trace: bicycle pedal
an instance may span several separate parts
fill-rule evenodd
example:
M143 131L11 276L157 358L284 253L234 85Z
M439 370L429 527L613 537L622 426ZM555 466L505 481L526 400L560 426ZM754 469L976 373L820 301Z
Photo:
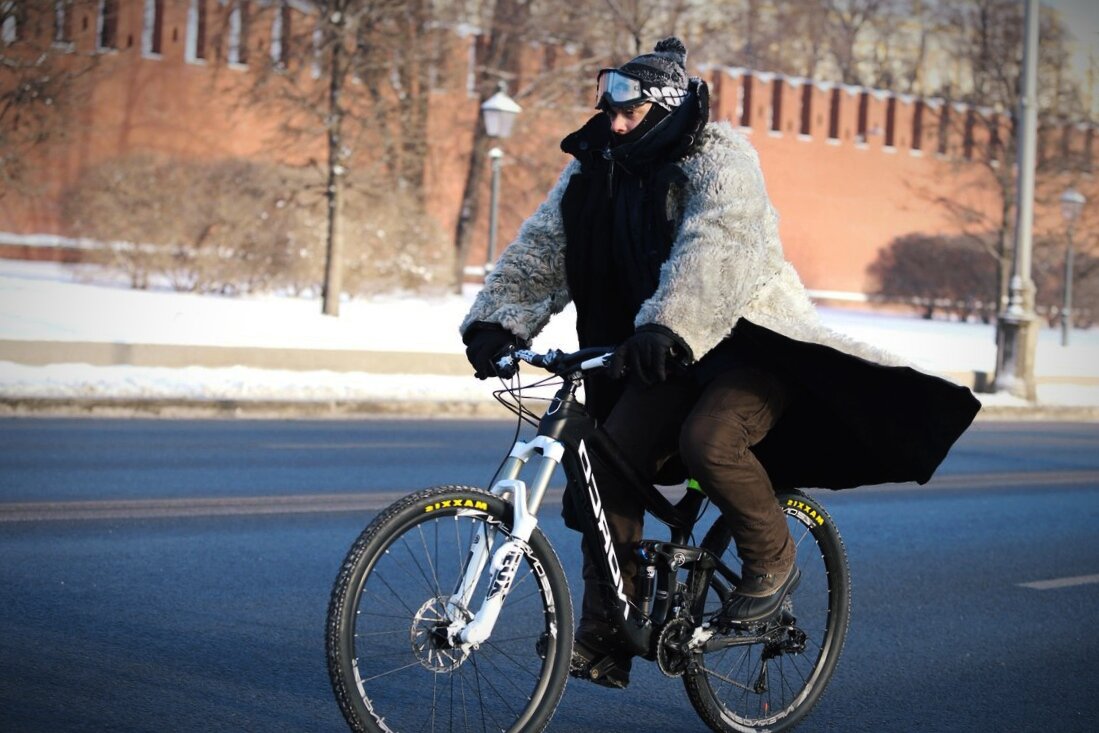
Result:
M591 661L574 652L571 657L569 671L569 675L578 678L585 679L589 679L589 671L591 667Z
M589 660L582 656L574 653L570 664L569 675L575 678L583 679L608 688L623 689L629 685L629 670L619 666L615 659L612 655L606 655L597 660Z
M593 681L605 678L614 670L617 669L614 659L609 655L592 665L589 669L588 674Z
M625 689L629 683L629 671L619 666L613 656L608 655L598 662L592 665L588 672L589 679L596 684L606 687L618 689Z

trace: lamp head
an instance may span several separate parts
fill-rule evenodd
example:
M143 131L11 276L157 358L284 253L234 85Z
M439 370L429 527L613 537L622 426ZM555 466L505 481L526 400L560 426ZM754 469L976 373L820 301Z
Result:
M1078 191L1070 187L1064 191L1060 198L1062 214L1064 219L1071 224L1078 219L1086 202L1086 197Z
M521 108L506 92L506 83L501 81L497 92L483 103L481 107L486 133L489 137L498 138L506 138L510 136L515 118L521 112Z

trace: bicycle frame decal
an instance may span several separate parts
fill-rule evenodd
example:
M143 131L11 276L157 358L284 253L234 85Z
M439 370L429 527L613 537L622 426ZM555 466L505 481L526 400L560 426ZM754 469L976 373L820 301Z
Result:
M614 550L612 539L597 487L590 459L585 442L580 440L577 448L577 452L583 472L588 495L596 522L603 539L603 550L606 556L616 594L621 601L620 606L622 610L624 619L628 619L630 606L629 600L624 592L624 587L618 559Z
M458 499L438 501L427 505L423 508L425 513L431 512L447 508L469 508L477 510L487 511L489 505L482 500L467 498L458 498Z

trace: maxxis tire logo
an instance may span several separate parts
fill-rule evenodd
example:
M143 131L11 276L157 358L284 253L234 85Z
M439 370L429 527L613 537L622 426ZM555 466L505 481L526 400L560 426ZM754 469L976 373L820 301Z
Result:
M471 509L484 511L488 511L488 505L485 500L468 497L457 497L432 502L427 504L423 507L423 512L428 513L444 509L456 508L461 509Z
M787 498L784 502L783 511L787 514L795 517L805 525L810 528L825 525L825 518L818 510L801 500L793 498Z

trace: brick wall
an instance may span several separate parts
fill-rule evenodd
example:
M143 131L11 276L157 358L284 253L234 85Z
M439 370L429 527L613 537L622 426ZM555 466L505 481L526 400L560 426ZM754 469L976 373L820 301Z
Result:
M985 187L973 188L982 166L957 166L955 159L987 155L990 138L983 120L997 120L1002 140L1009 136L1006 115L950 103L897 96L886 91L827 84L740 69L714 67L702 71L713 92L712 119L732 121L759 151L768 189L780 216L784 247L809 288L858 294L868 292L867 265L896 237L913 232L952 234L959 228L943 208L930 203L935 196L966 197L993 213L997 205ZM323 140L300 141L289 147L277 145L279 119L239 103L252 78L248 66L226 63L223 33L225 8L214 0L207 0L207 59L199 62L185 60L188 0L165 0L161 53L152 57L141 52L143 2L122 0L117 50L100 54L98 70L84 79L87 95L66 138L38 151L36 196L22 197L10 191L0 211L0 239L16 246L46 235L75 238L81 233L66 230L58 204L59 193L83 168L131 151L150 150L181 157L211 159L234 156L265 157L296 164L323 154ZM508 242L522 221L537 206L567 160L557 142L592 114L587 93L580 93L574 106L550 108L527 99L512 138L505 142L499 244ZM477 36L453 37L454 78L431 93L427 187L429 211L444 232L454 232L479 100L468 95L461 72ZM1044 148L1093 152L1093 127L1064 125L1044 129ZM249 58L266 61L274 10L255 3ZM567 51L532 48L524 63L524 74L570 62ZM483 264L487 237L488 172L470 264ZM94 9L89 30L74 22L77 49L90 51L94 43ZM940 155L940 130L945 130L946 155ZM1042 210L1039 223L1055 214Z

